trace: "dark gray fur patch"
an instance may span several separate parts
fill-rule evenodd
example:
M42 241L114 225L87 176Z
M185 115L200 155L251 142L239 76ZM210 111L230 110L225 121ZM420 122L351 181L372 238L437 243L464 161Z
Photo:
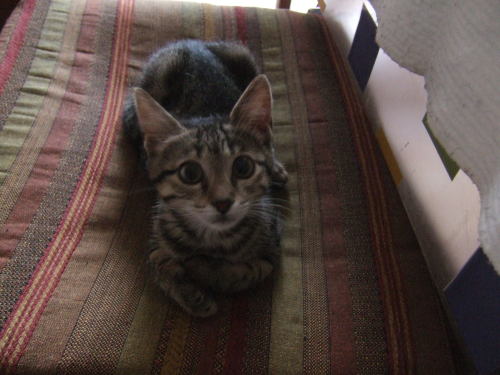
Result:
M244 46L236 42L212 42L208 43L196 40L184 40L168 44L159 50L150 57L144 68L141 80L137 86L145 90L177 119L187 127L201 125L208 122L213 122L214 118L227 118L231 110L243 91L258 73L253 57ZM146 159L142 143L142 136L139 130L133 99L129 96L126 101L123 118L124 129L139 150L142 159Z

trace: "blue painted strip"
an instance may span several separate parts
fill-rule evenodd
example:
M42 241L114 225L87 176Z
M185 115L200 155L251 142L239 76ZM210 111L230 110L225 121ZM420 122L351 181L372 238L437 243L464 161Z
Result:
M450 310L478 373L482 375L500 373L500 279L485 255L482 249L478 249L450 285L445 289L445 294Z
M377 27L374 21L365 6L363 6L359 22L348 57L348 61L361 89L364 90L367 84L378 54L379 48L375 41L375 38Z

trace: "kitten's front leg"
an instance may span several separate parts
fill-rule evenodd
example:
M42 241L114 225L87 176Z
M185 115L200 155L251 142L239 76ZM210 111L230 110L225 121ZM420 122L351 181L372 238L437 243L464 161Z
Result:
M235 263L219 259L216 259L204 256L198 256L189 259L186 263L186 270L191 277L202 284L210 286L214 291L225 293L233 293L248 289L262 282L273 271L273 265L267 260L261 258L257 258L242 262Z
M221 270L223 276L219 279L218 288L221 292L228 293L237 292L248 289L260 283L272 273L273 266L269 261L259 258L244 262L231 264L232 263L227 263Z
M185 310L190 314L194 316L205 317L215 314L217 310L217 305L213 298L202 289L190 278L182 262L164 250L159 249L152 252L149 257L150 260L154 266L157 280L160 286L167 295L175 301Z

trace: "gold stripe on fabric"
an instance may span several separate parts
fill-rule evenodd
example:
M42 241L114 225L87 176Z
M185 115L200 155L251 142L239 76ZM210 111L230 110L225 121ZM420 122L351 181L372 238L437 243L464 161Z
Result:
M121 355L116 371L117 374L135 373L138 374L150 374L152 368L156 350L162 329L162 326L170 306L160 289L150 281L147 283L143 292L125 343Z
M343 64L336 64L335 67L349 120L349 124L352 132L355 150L362 157L358 157L359 165L365 187L368 219L371 230L371 240L374 261L378 269L378 295L381 299L385 315L385 341L387 345L386 350L368 351L363 350L362 344L371 349L370 344L366 339L359 345L361 350L358 355L358 366L366 373L373 373L374 369L369 370L368 366L375 366L380 363L379 370L386 364L379 361L372 361L366 353L382 358L387 355L390 373L408 373L407 368L401 368L413 362L411 350L407 352L407 359L403 353L411 342L409 339L405 304L403 296L397 294L402 290L399 267L394 258L394 247L388 214L386 198L375 157L375 146L370 138L369 129L361 103L353 90L353 86L348 73ZM364 322L364 331L376 326L373 322L380 323L379 319L367 319L365 310L361 309L356 315ZM322 23L323 33L327 39L332 59L340 54L332 42L325 23ZM368 284L361 286L365 289ZM361 302L366 303L365 297ZM402 309L397 311L398 306Z
M19 150L23 145L33 125L33 120L39 112L50 84L53 78L58 56L62 42L65 38L64 34L71 2L59 0L54 0L51 4L36 48L36 52L31 65L29 73L14 107L0 132L3 153L0 159L0 185L4 181L17 156Z
M102 126L97 136L97 142L88 159L87 168L83 171L81 182L78 186L72 201L68 209L66 220L55 236L46 257L33 277L33 279L0 343L1 348L10 340L8 344L12 353L11 362L15 361L17 355L21 350L27 337L26 333L36 322L37 313L45 306L43 302L51 292L51 288L57 284L61 272L72 253L71 249L75 247L79 239L78 235L83 229L85 221L80 218L85 217L92 205L93 201L92 197L96 194L101 186L97 183L99 176L104 170L106 160L112 149L113 144L111 134L117 125L119 111L115 103L122 103L125 63L117 59L117 55L123 53L124 49L123 43L128 42L128 30L118 23L116 37L115 53L110 73L108 98L115 98L115 100L108 100L104 109L104 117L101 122L112 126ZM28 309L33 313L29 316L25 315ZM23 320L17 328L14 328L19 320Z
M302 80L305 76L301 76L298 65L299 57L296 53L294 41L298 36L293 33L290 22L291 17L302 17L299 22L305 22L310 16L291 13L279 12L278 16L282 38L283 52L286 57L284 67L289 85L290 105L296 131L297 181L299 192L299 214L301 239L300 244L302 251L302 272L304 295L303 305L304 311L304 320L303 369L304 373L321 374L330 372L329 311L326 278L323 259L321 212L317 191L316 172L314 168L314 160L311 137L310 133Z
M71 68L75 54L73 47L76 43L79 33L81 20L85 3L81 1L73 1L71 5L65 29L62 32L63 38L54 75L47 90L47 94L43 98L43 102L39 113L43 113L43 117L37 115L30 131L7 175L0 187L0 222L0 226L4 223L18 199L31 172L41 149L52 128L52 124L58 112L63 94L71 73Z
M114 211L109 211L95 223L94 231L101 227L107 240L111 239L111 243L93 242L94 247L99 247L99 254L95 254L96 263L102 262L102 266L94 270L95 279L92 286L69 338L59 364L59 368L62 373L75 373L87 363L97 361L108 373L115 368L120 359L122 348L118 343L125 342L143 292L145 283L145 255L141 251L147 242L146 234L147 228L140 231L136 229L141 227L148 216L150 199L142 193L124 200L121 192L105 189L112 194L123 199L114 202ZM128 184L133 177L134 171L132 167L131 174L126 176L124 183ZM100 342L112 342L104 352L100 346ZM112 224L120 221L120 226L116 227ZM123 169L117 168L123 174ZM126 207L122 206L125 201Z
M394 181L398 186L403 178L402 174L397 161L387 139L384 131L382 128L379 128L375 131L375 135L391 174Z
M205 21L204 24L205 25L204 30L204 40L217 40L216 24L215 11L215 7L211 5L207 4L202 4L203 10L203 17Z
M135 168L123 168L124 165L135 165L134 156L117 146L114 153L107 172L107 179L114 181L113 185L104 184L95 205L93 212L89 219L87 228L79 245L73 254L52 297L49 301L19 364L19 369L52 369L56 368L80 316L83 307L90 294L105 260L107 252L111 247L118 228L102 223L117 223L123 210L123 206L127 200L127 186L135 174ZM58 340L47 342L47 337L54 337L54 330L57 331Z
M41 147L51 128L42 126L46 122L50 125L56 116L60 103L61 91L66 85L70 77L71 67L74 56L74 51L71 47L75 45L80 29L80 23L86 3L82 1L74 1L70 9L58 62L54 78L49 87L48 92L41 110L45 114L43 119L37 117L32 131L29 135L16 163L13 166L12 174L5 181L4 187L8 189L0 191L0 202L8 204L14 204L24 185L23 179L26 180L31 169L31 165L35 163L38 154L34 152ZM71 286L58 298L56 288L55 298L51 299L42 315L39 325L35 331L18 366L22 373L22 368L55 368L58 358L57 353L62 353L66 341L62 340L47 343L47 338L54 334L54 321L58 322L57 327L58 337L68 337L74 324L68 322L77 318L79 310L79 298L75 288ZM79 267L74 271L79 275L75 277L80 287L82 284L82 268L89 272L93 267ZM6 196L5 190L10 190L10 194ZM69 281L64 276L61 282ZM60 319L51 319L60 314ZM106 204L102 204L97 207L106 207ZM4 218L0 216L0 224ZM84 264L88 265L87 257Z
M13 331L18 319L20 319L20 318L22 314L21 312L23 308L24 308L26 304L26 300L25 299L18 308L15 315L12 318L8 327L3 327L6 328L3 336L0 341L0 348L3 348L7 343ZM32 291L33 293L33 288L29 288L32 289L27 291L27 292L28 297ZM60 2L54 2L51 7L56 7L56 5ZM64 6L62 9L66 9ZM54 11L54 8L52 8L52 11ZM36 281L35 279L34 284ZM33 284L29 285L32 286ZM44 35L43 32L42 35ZM56 12L57 14L57 9Z
M191 318L183 311L179 308L175 307L173 321L173 329L170 336L167 350L164 357L163 366L161 372L162 375L175 375L180 373L183 361L184 350L191 323Z
M196 3L182 2L182 11L180 15L182 18L182 34L184 38L200 39L203 38L204 33L203 16L203 9L201 4Z
M282 264L276 275L272 303L271 331L269 361L269 373L273 374L284 373L295 373L300 372L303 366L303 306L302 265L300 242L300 219L298 215L299 199L297 193L297 176L292 172L289 177L291 208L293 213L287 222L282 243ZM286 165L294 166L296 162L293 147L294 142L290 103L286 93L292 89L286 86L287 79L284 75L284 57L280 47L281 43L276 16L273 12L259 9L257 13L261 35L263 67L272 84L273 89L274 105L273 109L274 137L277 155ZM293 121L304 121L304 119L298 119L294 118Z

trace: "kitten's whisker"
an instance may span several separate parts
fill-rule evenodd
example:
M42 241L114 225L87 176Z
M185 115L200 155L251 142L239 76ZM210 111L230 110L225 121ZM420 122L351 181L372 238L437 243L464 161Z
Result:
M290 212L292 211L290 207L277 203L275 203L271 201L272 202L267 202L264 204L258 205L254 205L250 208L253 210L254 209L261 209L265 210L268 209L270 210L266 211L272 213L272 210L276 209Z

